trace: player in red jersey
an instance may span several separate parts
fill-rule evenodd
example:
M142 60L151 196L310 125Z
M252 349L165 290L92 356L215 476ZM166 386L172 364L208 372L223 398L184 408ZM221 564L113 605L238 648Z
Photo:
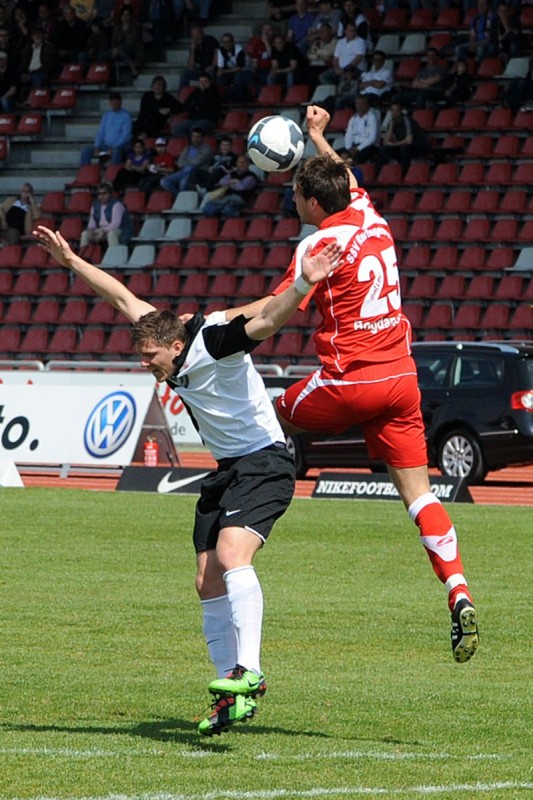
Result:
M363 430L370 456L384 461L410 517L420 529L421 538L436 575L446 588L452 620L452 651L456 662L467 662L479 646L476 613L464 574L455 529L448 514L429 486L427 455L416 368L411 355L411 325L402 312L398 268L393 238L385 220L376 212L368 196L323 136L330 115L319 106L308 106L307 129L319 155L306 160L297 171L294 182L294 198L301 222L316 225L318 230L299 243L291 263L276 293L301 276L301 257L310 243L316 253L334 239L343 246L343 255L336 270L318 286L310 288L300 307L304 310L312 296L322 318L313 337L321 366L316 372L289 387L276 401L278 415L286 433L317 431L341 433L357 423ZM237 312L247 316L256 314L268 300L264 298ZM226 312L230 319L237 311Z

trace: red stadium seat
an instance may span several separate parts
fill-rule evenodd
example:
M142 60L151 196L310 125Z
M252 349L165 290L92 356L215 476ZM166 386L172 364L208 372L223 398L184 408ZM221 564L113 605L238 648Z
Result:
M494 278L488 275L475 275L471 280L465 292L465 298L473 300L490 300L493 290Z
M56 81L61 84L76 84L80 82L83 76L83 66L79 63L65 63L62 68L59 76Z
M29 323L32 318L32 305L30 300L17 299L19 300L12 300L7 307L7 309L4 313L3 318L3 322L10 324L11 323Z
M409 289L407 296L411 299L422 299L434 297L436 290L436 280L435 276L426 274L427 275L419 275L415 277Z
M271 240L273 224L271 217L254 217L250 222L246 229L245 238L248 241L255 241L267 243Z
M423 245L418 245L414 246L410 245L404 259L400 261L400 266L405 269L413 270L417 271L421 269L428 269L431 257L431 252L429 246Z
M468 271L472 270L473 271L483 270L485 268L486 256L486 251L484 247L472 246L474 247L466 247L460 256L457 266L460 270Z
M20 136L29 137L33 139L41 134L43 122L43 117L40 113L32 112L30 113L26 113L21 116L18 121L16 131L16 136Z
M444 213L452 213L456 214L467 213L471 208L471 192L462 188L460 189L452 189L449 194L444 204L444 208L443 209Z
M494 213L498 207L499 199L499 191L488 188L480 191L475 195L471 210L478 213Z
M436 296L441 299L463 299L465 292L465 279L463 275L455 274L451 275L446 275L443 279L436 293Z
M218 236L218 241L240 241L245 238L245 234L247 222L244 218L230 218L223 221Z
M0 113L0 136L10 136L14 134L16 130L16 126L17 120L15 114L9 113Z
M179 297L180 291L180 276L175 273L167 273L159 276L157 279L152 294L156 297L160 297L175 298Z
M425 318L424 325L425 328L444 329L448 328L452 326L452 305L449 303L436 303L431 306Z
M444 199L445 195L443 190L435 189L426 189L422 194L418 202L417 213L438 213L442 211L444 204ZM406 190L397 193L398 201L398 211L402 211L401 204L401 196L405 195L407 201L409 194L415 194ZM413 210L413 206L408 203L404 208L405 214Z
M238 256L236 265L238 269L246 270L251 269L263 269L265 264L265 253L262 245L247 245L240 253Z
M492 296L496 301L519 300L523 295L524 280L522 276L516 275L508 275L502 277L497 287Z
M220 225L220 221L216 218L201 217L196 223L192 232L191 240L203 242L210 241L214 242L217 241Z
M189 269L191 270L199 268L209 268L209 247L205 244L195 244L190 244L185 255L182 260L182 265L183 269Z
M232 270L235 268L237 260L237 249L235 244L231 243L225 243L216 246L210 259L209 265L211 269L225 269Z
M291 262L292 254L292 250L290 246L281 244L273 244L269 249L264 262L264 266L265 270L272 271L272 270L280 272L285 271Z
M43 322L49 324L56 322L59 318L59 304L57 300L49 298L45 300L39 300L32 315L32 322Z

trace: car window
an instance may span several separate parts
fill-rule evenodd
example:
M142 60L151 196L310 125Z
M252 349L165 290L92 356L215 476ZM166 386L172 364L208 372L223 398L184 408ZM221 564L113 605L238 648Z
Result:
M444 386L447 382L447 377L451 360L451 354L425 353L415 352L414 355L417 367L419 385L421 389Z
M481 355L458 355L453 372L453 386L496 386L501 383L503 372L503 359L496 357L488 357Z

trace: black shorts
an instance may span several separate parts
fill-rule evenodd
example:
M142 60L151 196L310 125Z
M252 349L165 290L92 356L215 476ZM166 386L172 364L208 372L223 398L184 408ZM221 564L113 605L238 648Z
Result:
M258 451L235 459L225 459L220 462L217 471L210 474L202 481L200 498L197 504L193 536L194 547L197 553L216 548L219 531L226 527L242 527L257 535L264 542L267 538L275 521L286 511L292 499L295 485L295 474L294 461L283 443L277 443Z

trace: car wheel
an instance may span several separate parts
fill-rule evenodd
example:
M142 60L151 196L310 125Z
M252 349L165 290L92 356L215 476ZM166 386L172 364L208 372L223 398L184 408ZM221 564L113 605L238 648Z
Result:
M482 482L487 473L479 443L473 434L465 430L452 430L444 435L440 442L438 450L438 465L443 474L453 477L464 478L469 484Z
M286 435L286 442L289 453L294 457L296 476L297 479L305 478L308 468L302 451L302 447L298 436Z

